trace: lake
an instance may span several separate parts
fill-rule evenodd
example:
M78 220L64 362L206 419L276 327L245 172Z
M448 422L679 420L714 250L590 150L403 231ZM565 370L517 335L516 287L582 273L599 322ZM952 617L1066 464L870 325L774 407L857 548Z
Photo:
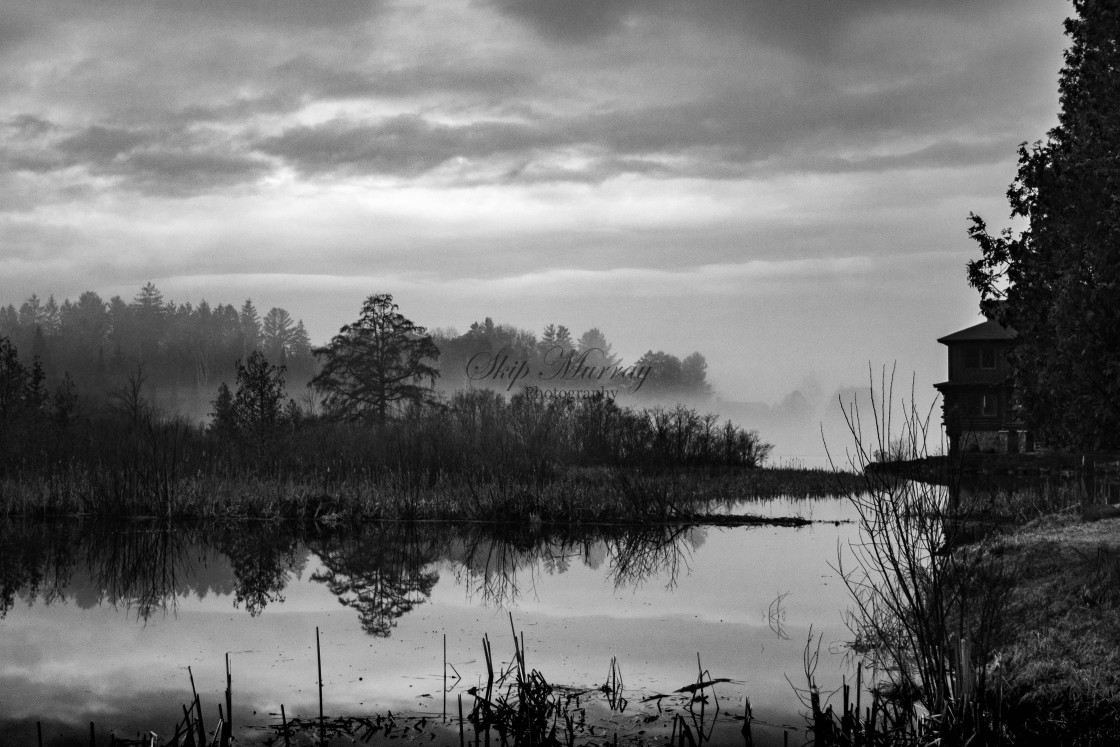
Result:
M488 635L498 668L515 656L511 623L524 643L527 663L551 683L586 691L604 685L616 661L627 709L595 711L600 726L579 743L615 729L623 741L648 743L670 732L674 714L698 714L676 690L696 682L701 667L711 678L731 680L707 688L703 727L713 743L744 744L739 730L747 696L753 707L755 744L802 743L805 711L792 686L804 687L803 656L810 630L821 639L817 682L829 693L854 671L843 643L852 637L842 621L849 595L833 568L839 548L858 536L851 511L842 499L775 500L724 507L731 512L812 518L808 527L598 527L569 533L538 528L511 535L483 525L393 524L359 527L299 526L276 522L229 522L174 527L143 521L112 523L0 523L0 743L35 744L38 721L46 744L88 744L91 720L98 744L152 730L166 740L192 700L192 676L209 730L216 724L226 685L226 653L231 669L234 735L240 742L261 742L275 736L282 704L287 717L318 717L316 633L319 629L324 707L328 717L392 713L411 722L410 741L459 744L456 728L436 729L436 721L474 703L467 690L486 678L482 639Z

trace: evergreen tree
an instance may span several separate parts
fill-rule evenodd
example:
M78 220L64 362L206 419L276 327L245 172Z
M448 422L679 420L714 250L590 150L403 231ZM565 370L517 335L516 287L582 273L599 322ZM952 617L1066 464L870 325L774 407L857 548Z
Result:
M17 334L20 328L19 315L13 304L0 308L0 337L4 337L10 339Z
M53 398L52 411L55 421L60 426L65 427L73 421L78 407L78 397L75 385L69 373L65 373L62 380L56 388Z
M136 311L138 318L146 320L163 316L166 310L163 300L162 294L153 283L147 282L133 299L132 308Z
M575 348L575 344L573 340L569 329L563 325L558 325L556 329L555 344L561 347L566 352Z
M51 295L42 310L42 318L41 325L45 334L50 337L56 336L59 333L61 325L61 314L60 309L53 295Z
M1018 176L1007 191L1014 217L1026 218L1029 226L1016 236L1009 228L993 237L980 217L970 214L970 235L980 246L982 258L969 263L969 283L980 291L985 310L1018 333L1010 350L1016 392L1029 425L1056 445L1087 449L1120 448L1120 199L1120 10L1115 0L1073 0L1077 17L1065 21L1071 41L1059 82L1061 109L1058 126L1049 132L1047 141L1020 147Z
M158 372L160 368L156 364L161 362L161 352L167 343L168 323L174 310L164 303L162 294L153 283L148 282L139 291L128 308L130 340L123 346L127 354L148 363L150 369Z
M27 379L24 401L28 409L35 412L45 412L49 401L49 394L45 385L46 375L40 360L37 356L34 361Z
M237 389L233 404L239 429L263 436L273 433L282 420L282 403L284 399L284 367L271 365L261 351L254 351L243 366L239 360L237 366ZM219 398L223 395L220 387Z
M267 355L274 359L278 359L282 356L291 352L291 344L294 332L294 325L290 315L285 309L274 307L265 316L261 325L262 346Z
M302 359L308 359L311 355L311 341L302 320L299 320L296 325L292 333L290 341L290 350L293 358Z
M241 308L239 316L243 356L247 357L251 351L258 349L261 339L261 324L256 310L250 299L246 299Z
M211 414L212 418L209 428L210 432L219 436L230 437L236 434L238 425L237 411L233 394L227 384L223 382L219 387L217 397L212 403L214 410Z
M576 348L579 353L590 352L589 359L592 365L614 367L620 362L619 357L613 353L612 347L602 332L597 328L591 328L582 334L577 342Z
M17 348L5 337L0 337L0 427L23 408L28 385L29 375L27 370L19 360Z
M40 299L33 293L20 307L19 316L19 322L21 327L31 329L42 321L42 311Z

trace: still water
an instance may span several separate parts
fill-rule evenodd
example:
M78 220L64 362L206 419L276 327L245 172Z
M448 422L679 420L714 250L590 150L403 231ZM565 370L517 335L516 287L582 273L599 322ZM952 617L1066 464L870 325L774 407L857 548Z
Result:
M753 502L740 512L813 518L810 526L599 528L590 532L496 534L487 527L437 524L302 528L278 523L230 523L168 527L157 524L0 524L0 744L35 744L40 721L45 744L88 744L91 721L98 741L156 731L165 741L191 698L191 676L207 718L215 722L226 684L225 655L230 654L235 734L239 742L260 742L272 735L282 703L287 715L318 716L316 627L320 636L324 707L328 715L411 714L437 718L455 714L460 694L468 711L473 698L465 691L485 677L482 638L489 636L498 665L513 658L511 622L525 642L528 668L539 670L550 683L589 690L603 685L615 658L630 707L608 717L629 738L652 741L670 721L641 698L696 683L699 666L726 682L716 686L720 716L712 735L716 742L744 744L733 717L742 714L747 696L753 704L755 744L782 743L782 730L791 730L791 744L799 744L804 710L792 686L804 687L803 655L810 630L822 640L816 678L825 692L839 687L852 662L845 656L847 593L835 570L837 552L857 536L843 500ZM666 708L680 707L679 698L661 701ZM421 743L441 742L426 732Z

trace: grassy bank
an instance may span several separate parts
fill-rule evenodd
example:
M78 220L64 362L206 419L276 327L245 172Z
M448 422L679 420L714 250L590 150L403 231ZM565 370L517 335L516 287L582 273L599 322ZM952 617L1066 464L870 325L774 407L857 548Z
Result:
M1017 571L1004 623L996 642L1006 724L1019 743L1061 745L1120 745L1120 519L1085 522L1074 511L1040 518L1018 530L993 539L989 553Z
M859 515L860 539L840 551L840 565L855 608L849 622L855 637L851 649L862 657L885 717L876 722L877 737L872 740L856 716L827 716L814 726L817 745L957 745L1120 745L1119 649L1120 639L1120 522L1110 516L1114 509L1099 504L1115 465L1101 455L1086 455L1086 470L1074 469L1071 456L1013 457L971 463L928 455L930 413L905 404L895 409L889 380L872 397L872 415L862 423L854 407L847 413L856 447L855 463L867 479L865 490L848 496ZM872 457L889 451L900 457L895 464L878 464Z

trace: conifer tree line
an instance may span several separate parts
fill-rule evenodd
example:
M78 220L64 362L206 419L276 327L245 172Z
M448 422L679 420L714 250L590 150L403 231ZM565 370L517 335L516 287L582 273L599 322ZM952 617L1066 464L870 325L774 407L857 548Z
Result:
M591 328L576 338L565 325L548 324L539 339L533 332L507 324L497 324L488 316L483 322L474 322L464 334L458 334L453 330L434 330L431 335L440 352L441 385L448 390L460 389L469 384L466 373L472 357L484 352L495 354L504 351L511 362L526 361L534 376L541 372L546 376L527 383L573 388L610 382L609 373L602 379L583 380L579 379L547 378L550 374L563 370L563 360L570 355L582 356L586 365L611 369L649 366L650 374L636 394L635 403L658 400L700 403L712 397L712 388L707 379L707 361L701 353L695 351L682 359L670 353L650 350L633 360L622 360L599 327ZM578 360L569 369L579 366Z
M313 412L344 415L352 410L345 397L331 397L329 390L308 391L308 383L325 380L324 363L330 370L330 345L315 349L303 322L277 306L261 314L249 298L240 305L165 301L159 289L149 281L129 302L116 295L107 301L95 291L84 291L76 301L31 296L18 305L0 306L0 339L5 340L10 370L33 383L14 387L39 403L34 409L44 410L56 398L66 419L79 392L84 404L116 406L131 384L136 398L214 421L222 428L228 427L239 388L271 389L277 413L286 408L288 418ZM577 337L564 325L548 324L539 338L533 332L486 318L461 334L448 328L429 331L410 322L410 335L427 338L432 343L423 354L431 393L447 396L465 387L488 388L466 377L470 358L484 352L526 362L534 371L553 370L568 355L584 356L589 366L610 367L649 366L649 375L632 401L633 405L662 401L700 403L712 396L704 357L697 351L682 359L667 352L650 350L635 360L623 361L601 330L593 327ZM553 380L544 383L553 387L595 386L598 382ZM316 408L317 395L326 394L326 407ZM258 414L247 418L255 424L264 416ZM247 413L244 393L239 412ZM501 382L489 382L495 390L502 390Z
M238 308L228 304L211 306L204 300L196 305L165 300L156 286L149 282L128 302L117 295L106 302L96 291L83 292L76 302L68 299L59 304L52 295L45 301L33 294L17 308L13 303L0 308L0 333L18 353L18 361L30 372L36 370L53 384L67 378L85 397L100 398L117 388L141 364L146 385L176 402L176 395L190 403L192 392L209 402L220 383L234 379L237 361L246 361L254 351L286 368L290 381L309 380L314 366L310 339L302 320L295 320L284 308L271 308L262 315L249 298Z

